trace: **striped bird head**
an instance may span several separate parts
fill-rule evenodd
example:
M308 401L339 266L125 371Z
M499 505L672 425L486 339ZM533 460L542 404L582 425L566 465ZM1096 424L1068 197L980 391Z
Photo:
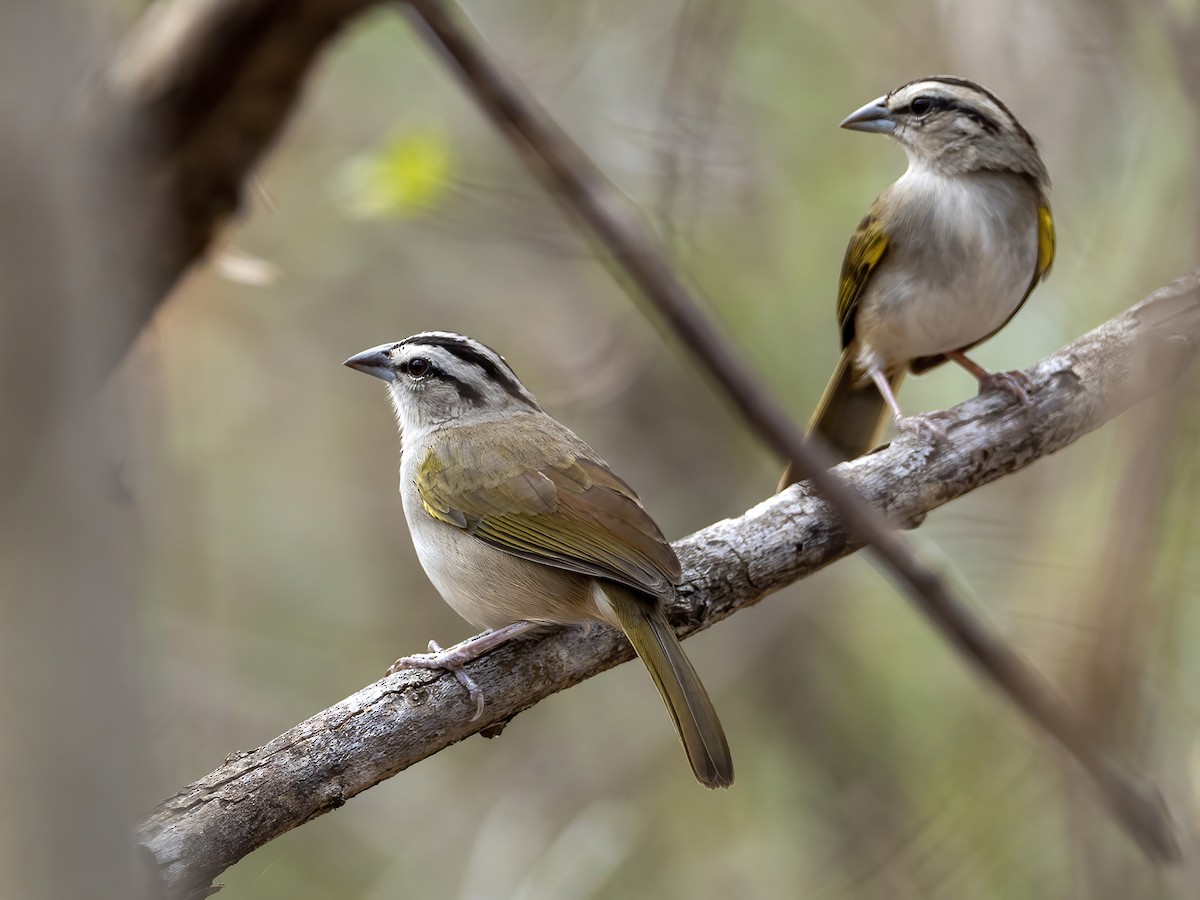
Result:
M847 129L890 134L905 148L912 166L927 166L949 175L959 175L977 171L1012 171L1032 178L1044 194L1049 189L1049 178L1032 137L997 96L979 84L960 77L939 75L926 77L906 84L855 111L840 124Z
M400 427L403 432L419 431L455 420L481 421L541 411L535 399L525 388L502 356L487 346L466 336L445 332L426 332L366 350L346 360L345 365L386 381Z

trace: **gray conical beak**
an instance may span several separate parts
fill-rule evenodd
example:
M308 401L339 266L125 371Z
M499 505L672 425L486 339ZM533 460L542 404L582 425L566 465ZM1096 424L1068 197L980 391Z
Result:
M840 123L840 127L864 132L891 133L897 125L886 106L887 97L885 95L860 108L848 116Z
M351 357L344 362L346 366L390 382L394 381L396 377L395 371L392 367L392 358L389 352L395 348L395 342L378 346L361 352Z

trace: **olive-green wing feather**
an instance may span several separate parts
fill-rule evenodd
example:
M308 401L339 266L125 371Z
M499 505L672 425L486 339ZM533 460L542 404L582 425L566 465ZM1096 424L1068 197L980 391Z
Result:
M888 239L877 216L873 206L857 227L848 244L843 261L839 283L837 317L842 336L842 347L848 346L854 338L854 319L864 291L872 273L883 257L888 247Z
M837 316L842 338L843 353L808 427L808 432L820 434L839 461L854 458L868 451L877 439L885 406L882 396L874 386L859 384L852 362L850 348L855 336L855 317L870 279L888 249L889 241L876 211L880 206L878 199L859 224L848 244L843 261L838 291ZM798 473L790 463L777 488L781 490L798 480ZM899 374L888 378L897 387Z
M544 419L540 427L528 428L514 425L506 439L510 447L485 447L482 452L494 453L493 465L479 465L480 444L461 440L431 447L419 468L417 489L427 513L509 553L551 566L611 580L656 596L670 596L681 577L678 558L632 490L569 431L545 433ZM544 459L540 466L521 465L517 460ZM493 477L480 477L483 471L498 473ZM549 443L557 452L547 452Z

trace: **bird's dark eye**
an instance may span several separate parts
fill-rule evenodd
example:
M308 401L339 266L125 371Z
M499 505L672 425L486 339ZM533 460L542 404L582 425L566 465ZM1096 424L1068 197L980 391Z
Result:
M421 378L428 374L432 368L432 363L427 358L418 356L408 360L403 369L408 375L414 378Z
M933 109L935 104L932 98L925 96L920 96L911 101L910 108L912 113L918 116L925 115Z

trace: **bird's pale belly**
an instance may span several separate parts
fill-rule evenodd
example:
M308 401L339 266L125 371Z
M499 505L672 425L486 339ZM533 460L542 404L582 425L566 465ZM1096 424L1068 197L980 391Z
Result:
M1006 293L968 292L964 296L945 291L927 290L878 307L878 336L870 341L872 348L886 360L886 368L890 369L916 358L939 355L971 346L1001 328L1017 309L1024 294L1024 286Z
M881 230L890 237L883 257L870 275L853 318L855 363L860 374L872 369L903 370L915 359L966 349L998 331L1017 310L1031 286L1038 264L1038 195L1030 180L1007 172L982 172L967 176L949 177L912 164L906 173L883 194Z
M1031 234L1026 246L983 262L981 257L963 259L936 279L917 278L887 269L876 272L856 320L857 363L863 372L876 365L890 372L903 368L914 359L935 356L970 347L999 330L1019 308L1028 290L1036 264L1036 234Z
M526 560L494 547L460 529L434 519L422 509L411 510L407 501L405 509L418 558L430 580L446 602L462 617L478 628L499 628L518 621L552 624L567 624L606 619L591 599L593 578Z

